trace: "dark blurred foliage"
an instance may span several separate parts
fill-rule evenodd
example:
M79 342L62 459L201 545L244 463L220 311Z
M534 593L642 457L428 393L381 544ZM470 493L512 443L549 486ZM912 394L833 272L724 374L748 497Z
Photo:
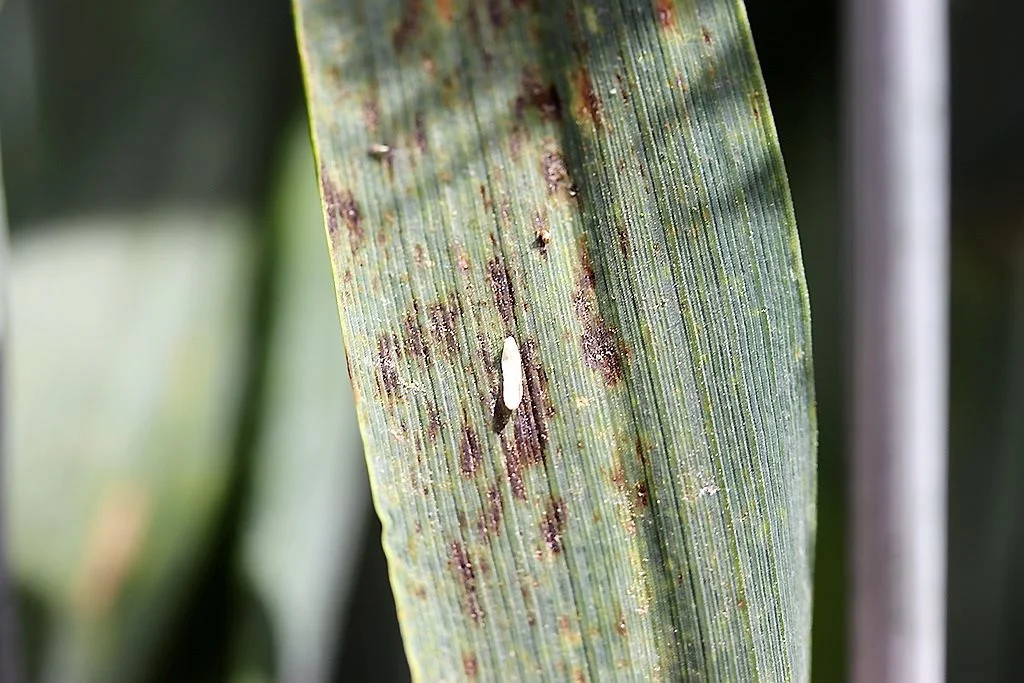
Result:
M226 0L204 3L43 0L9 0L0 18L0 126L4 135L4 171L12 229L18 231L43 218L102 208L144 207L174 201L239 203L261 210L286 123L302 115L301 85L289 5L283 0ZM949 613L949 679L953 681L1012 681L1024 658L1012 634L1024 632L1024 592L1016 578L1024 569L1024 496L1024 431L1019 424L1024 402L1024 247L1021 243L1024 176L1024 95L1018 71L1024 62L1024 43L1016 35L1024 19L1024 5L1008 0L954 0L951 17L953 96L953 212ZM748 0L747 7L790 177L811 297L820 435L819 503L814 640L814 680L831 682L844 679L845 627L844 401L846 392L843 312L841 19L838 2ZM155 666L155 680L223 680L232 629L243 623L252 650L270 666L267 617L229 569L245 480L245 448L240 448L237 490L217 534L219 543ZM337 680L407 680L375 517L370 514L338 661Z

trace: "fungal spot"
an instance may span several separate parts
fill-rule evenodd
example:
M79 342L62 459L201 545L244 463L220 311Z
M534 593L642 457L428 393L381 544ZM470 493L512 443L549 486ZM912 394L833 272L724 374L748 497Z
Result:
M458 316L458 311L455 306L439 302L429 305L427 313L430 330L435 340L447 353L456 353L458 349L455 327Z
M577 289L573 301L575 311L584 328L581 338L581 343L584 361L591 368L600 372L606 384L613 387L623 377L623 364L620 344L613 329L607 325L598 312L595 295L595 277L589 258L585 242L581 241L579 246L580 250L581 268Z
M392 399L396 398L401 395L397 364L397 354L399 346L397 336L393 334L385 334L377 338L377 351L378 389Z
M425 249L422 244L415 244L413 250L413 259L415 264L419 267L424 267L430 265Z
M432 403L428 403L427 408L428 428L427 432L428 438L431 442L436 442L442 427L442 423L440 414L436 406Z
M656 0L655 5L655 12L658 24L663 29L667 29L672 28L674 23L673 8L673 4L672 0Z
M415 597L423 601L427 600L427 593L425 587L421 585L415 587L413 592Z
M501 433L511 417L512 413L504 404L502 400L495 400L492 417L492 429L497 434Z
M456 255L456 265L460 272L464 273L468 272L471 264L467 253L460 243L455 243L454 248Z
M478 602L476 593L477 589L475 573L471 558L459 541L452 541L450 548L450 563L463 589L465 600L464 608L467 614L474 623L478 623L483 619L484 614Z
M476 657L469 653L463 653L462 659L464 675L468 678L476 678L478 673L478 662Z
M403 334L403 348L407 356L422 357L428 357L428 348L424 340L422 327L419 322L419 308L418 304L414 302L414 311L406 316L403 322L402 328Z
M506 331L512 330L514 326L514 317L515 297L508 271L499 256L488 262L488 276L494 301L503 322Z
M333 242L339 238L339 230L338 219L340 215L346 227L352 252L357 253L365 241L365 232L362 222L361 212L350 190L341 191L330 181L326 173L322 170L323 197L328 218L328 229Z
M551 145L546 145L541 161L541 167L549 196L554 195L561 189L569 190L572 186L571 180L562 155Z
M526 109L530 108L537 111L542 120L554 121L561 119L561 101L555 86L543 84L536 69L523 69L520 86L520 91L515 101L515 115L518 120L522 120Z
M535 243L542 255L547 255L547 249L548 245L551 241L551 233L544 215L541 211L536 211L533 216L533 223L535 239Z
M618 245L620 251L624 258L629 258L630 254L630 244L626 226L621 221L616 221L616 229Z
M649 504L649 495L646 483L641 481L636 484L635 491L635 503L637 508L646 508Z
M545 544L551 553L556 554L561 552L563 548L563 541L562 536L567 516L564 500L558 499L550 502L540 525L541 534Z
M487 538L491 535L498 535L500 531L500 526L503 515L503 501L500 489L496 486L490 486L487 492L485 506L478 521L478 530L481 536Z
M398 25L395 29L393 35L393 44L396 51L401 53L408 42L414 38L419 28L422 11L422 0L405 0Z
M597 130L603 127L603 105L597 93L594 89L588 72L585 67L580 66L574 73L574 81L575 91L579 98L579 105L576 110L588 119Z
M503 401L506 408L511 411L516 411L523 399L523 379L522 362L519 348L513 337L507 337L504 342L501 360L503 387Z
M392 154L392 150L389 145L382 143L372 143L368 149L368 155L372 158L379 161L384 160Z
M427 135L425 124L424 116L422 112L417 112L414 117L415 138L417 147L422 154L426 154L428 146Z
M460 465L462 473L467 476L473 476L482 463L483 455L478 438L474 430L468 426L464 426L460 447Z
M709 47L712 45L712 37L708 29L702 26L701 31L702 38L704 43Z
M620 614L616 627L618 634L622 637L628 637L627 625L624 617Z

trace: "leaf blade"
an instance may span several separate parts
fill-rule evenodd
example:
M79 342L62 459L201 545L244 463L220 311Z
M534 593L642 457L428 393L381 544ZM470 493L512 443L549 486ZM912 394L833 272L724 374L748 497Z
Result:
M299 32L320 167L325 214L360 418L410 663L417 678L432 680L452 675L594 676L629 670L697 679L806 679L814 486L814 421L806 292L786 180L743 10L736 2L504 4L354 3L345 7L299 0ZM500 412L498 360L504 336L514 336L522 347L526 382L523 405L510 416ZM374 142L393 150L382 160L366 156Z

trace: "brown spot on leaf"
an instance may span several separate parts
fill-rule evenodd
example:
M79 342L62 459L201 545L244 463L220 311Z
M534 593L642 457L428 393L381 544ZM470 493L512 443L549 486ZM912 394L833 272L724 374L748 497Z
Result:
M473 476L482 463L483 455L478 438L475 431L468 425L463 428L462 438L460 445L460 465L462 473L467 476Z
M560 615L557 619L558 630L564 634L570 634L572 630L571 622L568 616L564 615Z
M623 102L625 103L629 101L629 94L621 74L617 73L616 72L615 76L617 83L617 90L620 95Z
M423 601L427 600L427 593L425 587L421 585L415 587L413 592L415 597Z
M406 45L414 38L419 29L422 12L422 0L405 0L398 25L395 29L393 35L393 44L396 51L401 53Z
M488 488L485 505L478 524L479 531L482 536L487 537L499 534L501 521L503 516L504 504L500 488L496 485Z
M624 616L620 614L617 622L616 629L619 635L623 637L628 637L627 625Z
M593 86L588 71L581 65L574 73L573 77L575 90L579 98L578 112L590 120L593 126L599 130L603 125L603 104Z
M649 504L649 495L646 483L642 481L636 484L635 491L635 503L637 508L646 508Z
M323 196L328 222L328 228L332 243L336 243L340 237L338 218L342 219L347 229L352 252L356 253L361 247L365 240L365 232L362 222L362 214L350 190L341 190L332 182L327 174L326 169L322 169L321 177Z
M429 263L424 247L420 244L415 244L413 250L413 259L416 266L423 267Z
M703 41L709 48L712 44L712 37L709 31L706 27L702 26L701 29L701 33Z
M476 594L477 589L475 572L471 558L460 542L452 541L450 548L450 563L463 589L465 597L465 609L467 614L476 624L483 620L484 614L479 605Z
M478 662L476 656L470 653L463 653L462 658L464 675L468 678L476 678L478 673Z
M523 364L525 387L522 403L514 413L513 432L511 438L504 434L502 441L505 457L506 470L513 496L524 500L526 496L523 474L525 468L544 462L549 436L547 421L555 412L547 393L548 380L545 372L538 359L536 341L525 340L520 349Z
M414 117L414 124L416 145L422 154L427 154L428 142L424 116L423 112L417 112Z
M546 146L541 161L541 168L546 182L547 190L549 195L555 195L560 189L564 189L568 190L571 185L570 177L563 158L560 152L550 146Z
M655 13L658 24L663 29L672 29L674 24L673 0L656 0L655 5Z
M399 347L397 335L386 333L377 338L377 350L378 388L391 399L396 398L401 395L396 356Z
M598 312L595 295L595 277L585 242L581 241L579 245L580 251L581 269L577 290L574 296L574 309L584 328L581 338L583 357L588 367L600 371L606 384L611 386L617 383L623 377L623 365L621 347L614 330L608 326Z
M431 332L434 338L446 352L456 353L458 348L455 330L458 316L458 310L454 304L447 304L443 302L435 302L428 307L428 320Z
M515 114L517 119L522 120L526 109L530 108L536 110L543 120L555 121L561 118L561 101L555 86L543 83L536 69L523 69L520 86L520 91L515 101Z
M456 256L456 264L460 272L467 273L471 265L468 254L462 245L455 242L454 249Z
M616 229L618 245L620 251L624 258L629 258L630 254L630 243L626 227L624 223L617 221L616 224Z
M506 267L500 257L496 257L488 262L488 277L492 292L494 302L503 322L505 333L510 332L514 326L515 296L510 277Z
M540 525L541 534L548 549L555 554L560 553L563 547L563 541L562 536L567 518L564 501L557 499L550 502Z
M419 322L418 315L418 305L414 304L416 310L406 316L403 322L403 348L407 356L424 357L428 356L428 348L424 341L423 334L423 330Z
M428 403L427 408L428 428L427 432L428 438L431 442L436 442L443 425L441 419L437 406L432 403Z

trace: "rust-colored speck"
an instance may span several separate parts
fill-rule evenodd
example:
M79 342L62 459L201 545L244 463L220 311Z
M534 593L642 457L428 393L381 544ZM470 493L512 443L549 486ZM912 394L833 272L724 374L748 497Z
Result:
M617 221L616 224L616 229L618 246L621 253L624 258L630 258L630 243L627 230L624 223Z
M663 29L668 29L673 28L674 23L673 0L656 0L655 5L655 12L658 24Z
M460 272L467 273L471 265L468 254L462 244L456 242L453 246L456 258L456 264Z
M447 352L456 353L458 348L455 327L458 316L458 310L455 305L442 302L435 302L428 307L428 320L431 332L436 342Z
M503 262L500 257L496 257L488 262L488 277L492 292L494 302L504 324L505 331L510 332L514 326L515 295L509 274Z
M365 231L362 222L362 216L359 208L351 192L347 190L334 197L339 201L334 210L340 212L346 226L352 251L356 253L365 241Z
M488 195L486 186L482 182L479 186L479 192L483 206L485 210L489 211L493 208L493 203Z
M425 601L427 598L427 593L425 587L419 584L414 590L414 596L420 600Z
M460 465L462 473L467 476L471 476L475 473L482 463L483 455L477 435L473 429L467 425L463 429L462 437L460 447Z
M483 618L484 614L479 605L476 594L477 587L475 573L471 558L460 542L452 541L450 548L450 563L460 582L465 595L465 609L471 620L478 624Z
M576 669L578 670L574 670L573 677L573 683L586 683L586 676L582 670Z
M428 429L427 433L428 439L432 442L436 442L443 425L439 411L436 405L432 403L428 403L427 407Z
M495 29L500 29L504 27L505 23L504 9L502 0L488 0L487 5L489 18L492 25Z
M415 136L416 144L422 154L426 154L428 149L428 142L425 124L424 115L422 112L417 112L414 117Z
M390 398L396 398L401 395L397 364L397 353L399 346L397 335L391 334L382 334L377 341L377 352L378 356L377 363L379 388Z
M445 23L451 23L454 15L453 6L453 0L436 0L435 4L438 15Z
M585 67L581 66L574 73L574 83L576 92L580 99L580 113L586 116L596 128L600 129L603 125L603 104L594 88L588 72Z
M463 653L462 658L464 675L468 678L476 678L478 674L478 661L475 655L468 653Z
M515 114L517 119L521 120L527 108L531 108L537 111L541 118L545 120L558 120L561 116L561 101L555 86L543 83L537 70L530 68L525 68L522 74L520 88L520 92L515 101Z
M557 620L558 628L559 631L564 634L570 634L572 631L572 627L571 622L568 616L564 615L560 615Z
M618 634L623 637L628 637L627 625L624 617L620 614L616 627Z
M564 501L557 499L550 502L540 525L541 534L547 547L551 552L556 554L561 552L563 547L562 535L564 531L567 515Z
M712 37L708 29L702 26L701 29L701 33L703 41L709 48L712 44Z
M553 195L563 188L568 190L571 185L569 174L562 156L560 152L550 147L545 148L541 161L541 167L546 183L548 194Z
M422 0L405 0L398 26L395 29L393 35L393 43L394 47L397 52L402 52L407 43L411 41L415 36L419 29L422 13Z

